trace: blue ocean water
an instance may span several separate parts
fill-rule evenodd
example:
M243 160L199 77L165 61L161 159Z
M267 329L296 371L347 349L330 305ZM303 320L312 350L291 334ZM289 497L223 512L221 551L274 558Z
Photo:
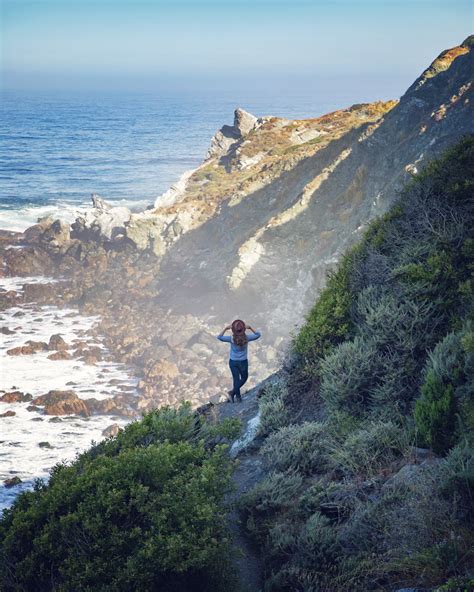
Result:
M282 97L278 96L250 96L238 101L232 96L214 93L176 96L140 93L121 94L53 93L12 92L2 92L0 114L0 228L22 230L34 223L39 216L53 213L72 219L76 209L90 204L90 196L93 191L114 204L143 209L149 205L187 170L196 167L204 157L213 134L225 123L232 124L234 109L239 105L258 116L273 115L291 118L314 117L345 105L318 103L313 96Z

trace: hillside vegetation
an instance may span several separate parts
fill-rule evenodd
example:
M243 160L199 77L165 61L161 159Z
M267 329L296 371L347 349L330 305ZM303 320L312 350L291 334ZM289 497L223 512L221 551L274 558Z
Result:
M116 438L105 440L77 458L74 463L55 466L47 485L39 479L33 491L21 494L0 522L0 590L5 591L124 591L203 592L235 589L235 578L228 560L229 546L223 497L230 487L231 463L225 446L218 443L236 435L238 422L229 420L218 425L205 422L186 405L177 410L166 408L146 414L142 420L131 423Z
M293 362L275 385L268 387L260 398L262 447L261 452L268 474L241 502L248 530L263 549L266 567L265 592L393 590L407 586L433 587L448 583L443 590L470 590L467 575L473 564L473 450L474 412L473 237L474 140L467 138L430 164L404 189L392 211L370 225L362 241L342 259L293 342Z
M264 592L394 591L409 585L444 591L471 590L473 565L474 409L474 300L473 296L474 228L474 139L467 137L429 165L406 186L392 210L369 226L361 242L343 257L292 343L290 360L274 381L261 388L259 450L266 475L239 500L248 534L256 540L264 558ZM38 480L33 491L21 494L0 521L0 589L6 592L55 590L196 592L245 589L245 582L237 583L232 566L225 500L233 468L226 446L239 433L238 421L232 418L220 423L205 420L185 405L176 410L166 407L128 425L117 437L100 442L71 463L55 466L48 483Z

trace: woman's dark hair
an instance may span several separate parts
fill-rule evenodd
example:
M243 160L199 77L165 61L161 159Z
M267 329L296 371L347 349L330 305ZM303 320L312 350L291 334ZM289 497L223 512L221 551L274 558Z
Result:
M233 334L233 340L235 344L239 346L243 346L247 344L248 340L246 334L238 334L240 335Z
M241 347L247 345L248 339L245 333L246 326L244 322L239 319L235 319L231 325L233 336L233 341L236 345Z

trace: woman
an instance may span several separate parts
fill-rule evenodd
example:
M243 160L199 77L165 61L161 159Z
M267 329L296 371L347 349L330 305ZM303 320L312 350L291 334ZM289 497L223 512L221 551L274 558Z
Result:
M226 326L217 337L220 341L231 343L229 364L233 379L233 388L228 393L229 400L233 403L235 398L241 403L240 388L244 385L248 378L248 370L247 347L248 342L258 339L261 335L261 333L253 329L250 325L246 325L242 320L238 319L233 321L232 325ZM224 333L231 328L233 336L225 336ZM253 335L246 335L246 329L252 331Z

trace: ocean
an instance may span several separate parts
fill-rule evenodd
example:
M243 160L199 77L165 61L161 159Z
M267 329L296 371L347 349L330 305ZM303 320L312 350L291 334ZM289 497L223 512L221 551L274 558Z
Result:
M195 167L203 160L213 134L224 124L233 124L233 110L239 105L257 116L274 115L290 118L314 117L335 109L347 106L318 101L311 92L307 96L283 97L278 95L256 96L237 99L224 93L205 93L179 95L140 93L58 93L11 91L0 94L0 228L21 231L35 223L38 217L53 214L72 221L77 210L90 205L90 196L93 192L116 205L123 205L140 210L150 205L185 171Z

